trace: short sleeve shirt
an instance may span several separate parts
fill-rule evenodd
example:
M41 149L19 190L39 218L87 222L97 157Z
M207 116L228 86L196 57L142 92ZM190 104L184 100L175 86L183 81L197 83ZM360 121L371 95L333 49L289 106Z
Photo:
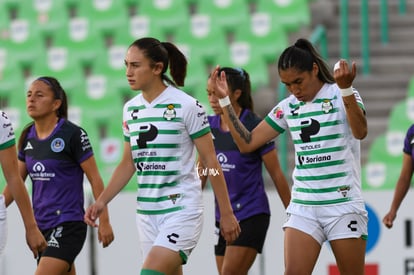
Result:
M0 116L1 129L0 134L0 150L6 149L7 148L15 144L15 137L14 130L10 121L7 115L4 111L0 111L1 115Z
M339 204L354 201L362 202L360 172L360 141L354 138L348 123L345 109L340 91L336 84L325 84L310 103L299 101L292 95L280 102L267 116L265 120L272 128L279 132L289 131L291 135L295 149L295 167L293 173L292 203L313 206L322 206ZM364 105L358 92L354 89L354 95L360 107L364 110Z
M235 215L238 220L243 220L257 214L270 214L270 210L268 200L265 189L262 173L262 169L263 163L261 157L270 151L276 149L273 141L266 144L255 151L250 153L241 153L234 141L230 132L226 132L221 129L219 114L214 116L209 116L210 125L217 157L225 177L230 199ZM244 109L240 115L240 119L244 126L250 131L262 120L251 111ZM219 210L216 203L216 221L220 220Z
M36 220L40 229L43 230L54 227L63 222L70 221L83 221L84 211L84 198L83 189L84 173L80 165L84 161L93 155L92 147L87 134L85 130L78 126L66 120L61 119L56 126L50 136L44 139L39 139L36 134L33 124L29 130L17 157L26 163L27 171L33 185L33 207Z
M410 126L406 133L405 140L404 138L404 143L403 152L411 156L411 157L414 163L414 152L413 148L414 142L414 124Z
M133 160L135 164L138 186L137 213L149 215L174 212L189 207L202 207L201 186L200 180L196 171L196 152L193 140L211 132L205 110L199 102L179 89L169 86L155 99L151 103L147 102L141 93L125 104L123 114L123 126L125 140L130 143Z

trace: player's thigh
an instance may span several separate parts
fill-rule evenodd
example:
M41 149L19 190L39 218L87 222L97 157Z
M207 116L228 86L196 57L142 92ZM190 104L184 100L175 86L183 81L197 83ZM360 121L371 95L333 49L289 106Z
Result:
M36 270L35 275L53 274L56 275L60 274L65 275L69 275L76 274L75 270L74 265L70 266L68 262L62 259L55 258L46 256L44 256L40 260Z
M146 258L142 267L144 269L154 270L168 274L180 274L182 263L182 258L179 251L174 251L168 248L159 246L153 246L149 252Z
M353 238L341 239L330 241L331 248L336 259L337 265L340 271L341 275L360 275L364 274L365 256L366 244L366 240L361 237L359 238Z
M308 275L312 274L313 269L315 265L321 249L321 246L318 241L310 235L300 230L286 226L285 231L284 243L285 269L285 275Z
M248 274L248 271L254 262L257 254L257 250L251 247L241 246L227 246L222 266L221 271L221 275L229 275L233 274L242 275Z

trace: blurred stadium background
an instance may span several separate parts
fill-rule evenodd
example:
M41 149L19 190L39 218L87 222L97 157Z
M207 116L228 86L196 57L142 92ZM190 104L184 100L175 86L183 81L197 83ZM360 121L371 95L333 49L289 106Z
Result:
M11 118L18 136L26 123L30 121L25 110L25 95L28 85L33 79L43 75L51 75L59 79L69 98L70 119L85 128L90 135L100 170L106 183L121 155L122 145L121 115L123 102L135 95L126 83L123 60L126 50L132 41L142 36L153 36L160 40L173 42L186 54L189 63L185 91L197 98L209 109L205 89L205 84L210 68L216 64L244 68L249 72L253 85L256 111L263 117L287 92L279 82L276 64L280 52L300 37L309 38L319 49L331 66L341 57L358 63L358 75L354 85L360 92L366 105L369 128L369 135L362 143L363 191L393 191L401 166L402 144L406 130L414 121L414 0L376 1L356 0L187 0L0 0L0 109L5 110ZM282 137L278 141L282 163L288 175L295 164L289 137ZM137 186L133 179L124 190L133 196ZM5 181L0 179L0 190L4 187Z

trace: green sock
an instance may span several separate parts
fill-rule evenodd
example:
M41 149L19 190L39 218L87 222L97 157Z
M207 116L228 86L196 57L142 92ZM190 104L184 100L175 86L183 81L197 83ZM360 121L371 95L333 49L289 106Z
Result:
M146 269L142 269L140 275L165 275L164 273L154 270Z

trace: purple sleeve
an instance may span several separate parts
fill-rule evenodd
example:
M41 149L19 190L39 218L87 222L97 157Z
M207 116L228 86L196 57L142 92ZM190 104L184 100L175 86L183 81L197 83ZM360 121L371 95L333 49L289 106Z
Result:
M414 123L407 131L406 136L404 140L404 143L403 152L407 154L412 155L412 148L414 141Z

